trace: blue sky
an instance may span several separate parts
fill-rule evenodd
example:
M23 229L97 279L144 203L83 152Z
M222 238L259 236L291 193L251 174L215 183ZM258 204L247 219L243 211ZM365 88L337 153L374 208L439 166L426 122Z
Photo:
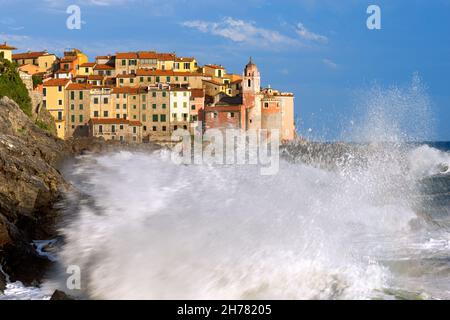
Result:
M180 55L195 56L200 64L213 63L223 64L229 72L240 73L251 55L262 72L262 84L296 93L296 111L300 134L317 139L332 140L348 138L342 132L348 132L348 126L357 122L362 112L361 97L371 100L371 87L408 87L414 73L418 73L429 97L434 122L427 135L430 139L450 140L450 0L391 0L387 1L375 0L321 0L272 1L260 0L240 1L178 0L174 1L136 0L45 0L41 1L19 0L0 0L0 41L7 41L23 51L45 49L60 54L64 48L76 47L83 50L92 58L96 55L132 50L176 51ZM71 4L80 5L83 23L81 30L66 29L66 7ZM381 7L382 30L370 30L366 29L367 8L371 3ZM413 125L421 116L412 108L408 115Z

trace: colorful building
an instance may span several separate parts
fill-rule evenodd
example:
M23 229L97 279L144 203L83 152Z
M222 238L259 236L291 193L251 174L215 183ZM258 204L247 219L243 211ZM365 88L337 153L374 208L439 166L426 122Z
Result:
M38 52L30 52L13 54L11 59L19 65L19 66L28 65L28 64L36 66L39 68L39 72L45 73L48 72L52 72L56 69L58 61L56 55L48 53L47 51L42 51Z
M0 57L2 57L5 59L10 61L11 62L13 61L12 56L12 51L16 50L16 48L8 45L7 44L5 41L3 44L0 44Z
M65 105L66 100L65 91L67 87L71 82L69 79L49 79L43 82L43 103L44 107L48 110L55 120L57 132L57 136L62 139L65 139L66 124Z
M104 119L94 118L89 120L90 135L94 137L102 138L106 140L116 140L121 142L134 143L142 143L142 124L138 121L133 121L122 119L113 119L115 118Z

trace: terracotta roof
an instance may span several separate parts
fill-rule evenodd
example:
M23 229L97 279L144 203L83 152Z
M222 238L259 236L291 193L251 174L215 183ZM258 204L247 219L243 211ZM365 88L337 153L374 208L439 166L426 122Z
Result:
M205 93L203 89L193 89L189 90L191 91L191 97L194 98L198 98L205 97Z
M208 80L204 79L201 81L211 83L215 85L222 86L226 85L226 84L214 81L215 80Z
M119 94L125 94L123 93L130 94L138 94L140 90L140 88L132 87L115 87L112 89L112 93Z
M224 67L220 65L210 64L206 65L205 66L205 67L209 67L215 69L224 69Z
M137 76L133 74L120 74L115 77L117 78L134 78Z
M175 61L180 62L193 62L195 59L196 58L188 57L177 57Z
M103 80L104 78L103 76L99 75L89 75L87 79L90 80Z
M97 56L96 59L111 59L111 56Z
M67 85L70 81L69 79L50 79L45 81L44 80L43 84L45 87L54 86L63 86Z
M55 72L57 74L67 74L71 73L71 70L60 69Z
M92 86L88 84L74 83L72 83L67 86L66 90L88 90L92 88Z
M92 123L95 124L126 124L131 125L140 126L143 124L142 123L138 121L134 121L118 118L91 118Z
M114 70L115 68L109 65L105 64L97 64L94 68L94 70Z
M93 63L87 62L89 63L85 63L79 66L82 67L93 67L97 64L95 63L91 62Z
M72 62L76 60L77 60L77 56L66 56L64 57L59 61L63 63L66 62Z
M116 59L136 59L138 58L138 54L134 52L130 52L126 53L117 53L116 55Z
M7 45L6 42L4 44L0 44L0 50L16 50L17 48Z
M137 76L204 76L200 73L190 72L177 72L170 70L157 70L143 69L139 69L135 72Z
M162 61L170 61L175 60L176 56L174 53L158 53L158 59Z
M157 59L159 54L153 51L141 51L143 52L138 52L139 59Z
M43 56L49 54L45 51L40 51L42 52L30 52L13 54L12 57L12 59L16 60L23 59L35 59L41 56Z

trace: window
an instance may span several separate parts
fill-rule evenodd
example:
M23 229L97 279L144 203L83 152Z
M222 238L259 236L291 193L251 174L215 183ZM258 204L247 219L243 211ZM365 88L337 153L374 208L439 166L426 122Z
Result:
M108 104L109 100L109 99L105 97L103 100L104 104Z
M177 118L177 113L173 113L172 116L172 117L175 121Z
M142 95L142 101L146 101L146 95Z
M127 119L127 114L123 114L123 119Z
M99 99L98 98L94 98L94 104L98 104L99 103Z
M85 68L85 73L89 73L89 68Z
M58 92L62 92L62 86L58 86Z
M71 115L71 122L74 123L75 121L75 115Z
M183 108L187 108L187 102L183 102Z
M176 83L177 82L178 82L179 79L177 75L175 78Z
M166 129L166 126L162 126L162 131L166 131L167 127Z
M156 76L156 82L160 83L158 82L160 82L160 77L158 76Z
M124 141L124 137L122 136L121 135L119 139L122 143Z
M123 109L126 110L127 109L127 105L125 104L123 104Z
M122 60L121 62L122 66L126 66L126 60Z
M183 129L186 130L187 130L187 125L183 125Z
M177 102L174 102L173 107L176 108L177 108Z
M120 98L120 94L116 94L116 99L119 99Z
M79 115L79 122L82 123L83 123L83 115Z
M116 132L116 128L115 125L112 125L111 128L111 132L114 133Z
M183 113L183 117L184 121L187 121L188 115L187 113Z
M170 76L167 76L166 79L166 80L169 84L170 80Z
M120 109L120 104L116 104L116 109Z
M158 115L153 115L152 118L153 123L154 122L158 122Z
M79 94L79 99L82 100L83 98L83 91L80 91Z
M120 119L120 114L118 112L116 115L116 119Z
M126 99L127 97L127 95L125 94L123 94L123 98Z
M133 134L136 134L137 132L137 127L133 126Z
M99 125L99 133L103 133L103 126L101 125Z
M144 77L140 77L140 82L143 83L144 81Z
M84 108L83 104L80 104L79 106L79 110L83 110Z
M133 115L133 119L136 120L137 118L137 116L135 115Z
M195 110L196 109L195 105L192 105L191 108L191 110Z
M124 83L124 79L122 78L120 78L119 83L122 84Z
M218 72L218 77L222 77L222 70L219 69Z
M147 131L147 127L145 126L143 126L143 130L146 131Z
M188 63L184 63L184 69L186 69L186 70L190 69L190 63L186 62Z
M166 104L164 102L162 105L162 109L166 109Z
M146 104L142 104L142 110L146 110Z
M130 84L133 84L134 83L134 79L132 78L130 78Z
M162 122L166 122L166 114L165 116L164 114L160 116L161 123Z
M177 92L174 92L173 95L175 97L177 97Z
M45 88L43 88L43 95L45 98L47 91L47 89Z
M70 109L73 110L74 110L75 106L74 104L71 104Z
M63 103L62 100L58 100L58 105L61 106L62 106Z
M150 82L151 82L151 77L147 77L147 81Z
M175 132L178 128L178 126L176 124L174 127Z
M234 112L230 112L229 115L230 118L234 118L235 115Z
M123 130L125 128L123 127L125 126L121 125L119 126L120 130Z
M71 96L71 100L74 100L75 98L75 92L73 91L70 92Z
M174 69L179 69L179 63L177 62L178 63L174 63Z
M94 117L97 118L99 117L99 112L98 111L94 111Z
M155 97L157 96L157 93L156 92L152 92L152 96Z
M162 97L166 97L166 93L167 95L166 91L163 91L162 93Z
M104 111L103 114L103 116L107 118L108 116L108 111Z
M183 92L183 96L186 97L187 97L187 92Z
M264 103L264 108L267 108L265 109L269 108L269 103L267 102Z
M137 105L133 105L133 108L135 111L137 107L135 106Z
M152 129L152 131L157 131L157 127L155 126L153 126Z
M152 108L155 109L157 108L157 105L156 104L152 104Z
M247 82L248 85L246 86L251 87L251 81L252 80L248 79L248 84Z

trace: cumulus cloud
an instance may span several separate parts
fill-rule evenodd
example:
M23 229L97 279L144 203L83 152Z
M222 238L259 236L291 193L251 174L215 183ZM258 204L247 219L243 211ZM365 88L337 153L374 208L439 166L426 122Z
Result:
M234 42L243 43L260 46L289 45L298 44L297 40L282 34L277 31L258 27L254 22L241 20L230 17L227 17L218 22L212 22L197 20L186 21L182 23L183 26L195 29L203 33L207 33L228 39Z
M326 36L315 33L306 28L302 22L298 23L296 29L296 33L302 38L306 40L311 41L322 43L326 43L328 42L328 38Z

